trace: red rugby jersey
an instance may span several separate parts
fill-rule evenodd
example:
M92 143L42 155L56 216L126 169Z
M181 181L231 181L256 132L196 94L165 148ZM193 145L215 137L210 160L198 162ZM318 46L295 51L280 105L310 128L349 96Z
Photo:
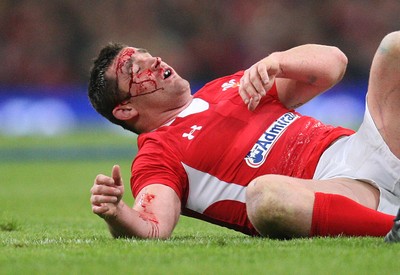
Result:
M238 93L238 88L243 71L217 79L207 84L195 94L192 104L171 123L152 132L138 135L138 153L132 164L131 189L134 197L144 186L155 183L162 183L174 189L182 203L182 214L218 224L251 235L257 235L246 214L245 201L245 188L251 180L258 176L266 174L277 174L308 179L312 178L320 156L329 145L340 136L353 134L352 130L326 125L315 119L300 114L286 108L279 102L275 85L268 93L253 112L249 111Z

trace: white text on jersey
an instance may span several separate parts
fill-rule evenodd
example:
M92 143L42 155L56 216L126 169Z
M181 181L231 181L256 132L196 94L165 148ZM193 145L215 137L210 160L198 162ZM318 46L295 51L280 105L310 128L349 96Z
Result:
M299 116L291 112L289 112L284 114L270 125L268 129L263 133L255 144L245 158L246 163L253 168L257 168L261 166L264 162L268 154L276 142L291 123L293 123Z

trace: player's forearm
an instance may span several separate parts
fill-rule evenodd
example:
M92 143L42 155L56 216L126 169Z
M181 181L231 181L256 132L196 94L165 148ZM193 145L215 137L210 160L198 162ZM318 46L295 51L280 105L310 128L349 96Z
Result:
M108 225L111 235L115 238L141 238L162 239L166 239L170 237L172 230L167 229L160 225L157 219L147 217L131 208L123 202L121 201L119 208L118 214L114 217L105 219Z
M268 58L275 58L280 67L276 80L279 98L284 105L289 108L295 108L304 104L316 96L329 89L341 80L345 72L347 64L347 57L336 47L309 44L296 47L283 52L278 52L271 54Z
M280 74L276 76L286 78L297 80L312 85L321 87L326 89L332 86L342 79L347 66L347 58L345 54L336 47L313 44L306 44L288 50L283 52L277 52L272 54L277 58L280 65Z

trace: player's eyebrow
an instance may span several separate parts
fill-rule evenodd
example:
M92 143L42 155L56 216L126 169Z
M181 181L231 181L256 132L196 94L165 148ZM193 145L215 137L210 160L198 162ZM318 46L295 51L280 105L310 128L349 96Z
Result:
M131 66L132 66L132 64L135 60L135 58L133 54L130 59L127 60L128 65ZM142 48L136 48L136 52L143 53L148 53L148 51L146 49Z
M123 66L128 69L128 68L132 67L133 62L135 62L135 58L133 54L130 58L125 61ZM148 51L146 49L142 48L136 48L136 52L143 53L148 53Z
M137 48L137 51L141 53L148 53L148 51L146 49L142 48Z

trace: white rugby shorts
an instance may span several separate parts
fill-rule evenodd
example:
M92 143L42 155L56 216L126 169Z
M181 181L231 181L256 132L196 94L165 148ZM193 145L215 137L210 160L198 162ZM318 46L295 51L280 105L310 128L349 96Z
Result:
M341 177L361 180L376 186L380 191L380 201L378 207L378 211L392 215L396 215L400 205L400 161L390 150L384 141L374 123L370 114L367 104L363 122L357 132L353 135L341 138L328 148L322 155L319 161L313 178L320 180Z

